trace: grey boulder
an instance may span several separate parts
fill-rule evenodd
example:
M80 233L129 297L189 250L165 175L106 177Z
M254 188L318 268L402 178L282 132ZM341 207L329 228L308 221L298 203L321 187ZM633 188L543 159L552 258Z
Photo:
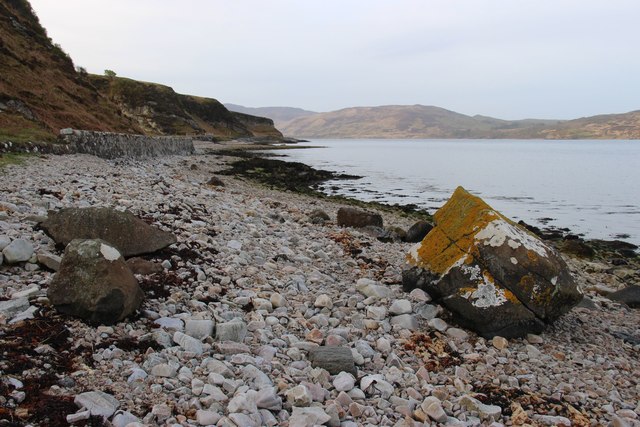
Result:
M118 251L107 243L100 240L86 240L78 239L71 242L65 250L60 269L53 279L48 290L48 297L52 305L61 312L79 317L93 324L113 324L123 319L137 310L142 302L144 295L135 277Z
M46 220L40 223L41 228L58 244L66 245L75 239L101 239L116 247L124 257L128 257L148 253L152 253L177 242L176 237L172 234L149 225L129 212L122 212L111 208L95 207L88 208L65 208L56 212L50 211Z

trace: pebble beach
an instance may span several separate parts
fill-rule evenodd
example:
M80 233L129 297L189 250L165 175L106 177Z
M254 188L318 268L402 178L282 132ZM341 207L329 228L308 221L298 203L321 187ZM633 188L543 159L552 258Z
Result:
M200 151L197 155L135 160L104 160L89 155L31 156L22 164L0 169L0 238L10 241L23 238L34 247L28 262L0 265L0 307L25 298L28 303L0 312L0 426L36 425L185 426L426 426L640 426L640 312L607 298L607 294L640 282L640 272L635 264L618 265L563 256L587 300L538 335L509 340L499 337L487 340L457 326L449 314L422 291L403 292L400 278L411 243L384 243L362 230L338 227L335 221L340 202L276 190L233 176L220 176L225 185L208 184L215 173L225 169L230 158ZM56 312L48 303L47 287L55 273L44 265L46 259L63 253L36 224L53 208L106 206L132 212L150 224L176 235L178 243L144 258L162 267L157 273L137 276L146 296L139 313L112 326L94 326ZM349 348L356 372L331 373L313 363L309 355L321 345ZM381 211L385 225L408 229L416 219ZM328 213L329 221L314 221L309 217L316 209Z

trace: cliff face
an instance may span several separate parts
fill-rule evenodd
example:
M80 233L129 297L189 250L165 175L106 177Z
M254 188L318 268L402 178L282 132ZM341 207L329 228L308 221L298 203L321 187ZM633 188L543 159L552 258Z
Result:
M221 137L283 136L274 126L273 120L230 112L216 99L178 94L170 87L154 83L142 82L124 78L91 75L90 80L100 93L116 105L124 116L134 121L146 134L157 135L192 135L209 134Z
M132 122L121 116L117 108L98 93L88 80L74 69L73 62L59 46L53 44L26 0L0 0L0 137L19 140L34 139L49 139L54 137L60 128L69 127L107 131L130 132L140 131Z
M220 137L282 136L270 119L249 116L228 111L221 103L214 99L177 94L171 87L122 78L90 75L76 70L70 57L53 43L26 0L0 0L0 140L25 141L53 140L61 128L68 128L153 135L190 135L209 134Z

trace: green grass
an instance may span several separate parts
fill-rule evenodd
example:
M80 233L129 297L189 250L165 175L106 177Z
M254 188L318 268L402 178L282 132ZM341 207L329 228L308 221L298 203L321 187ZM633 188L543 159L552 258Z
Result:
M33 128L21 128L18 130L14 130L0 129L0 142L10 141L15 143L36 142L56 142L56 137L52 133L43 129Z
M0 156L0 173L2 173L4 168L9 165L20 165L24 163L30 156L33 156L33 154L21 153L2 153Z

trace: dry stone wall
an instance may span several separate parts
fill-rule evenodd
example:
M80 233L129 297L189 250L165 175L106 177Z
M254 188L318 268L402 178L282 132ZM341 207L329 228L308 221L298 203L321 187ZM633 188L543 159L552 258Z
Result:
M186 155L194 153L193 138L186 136L151 136L79 130L63 129L60 135L69 146L72 152L89 154L108 159L124 157L141 158L168 155Z

